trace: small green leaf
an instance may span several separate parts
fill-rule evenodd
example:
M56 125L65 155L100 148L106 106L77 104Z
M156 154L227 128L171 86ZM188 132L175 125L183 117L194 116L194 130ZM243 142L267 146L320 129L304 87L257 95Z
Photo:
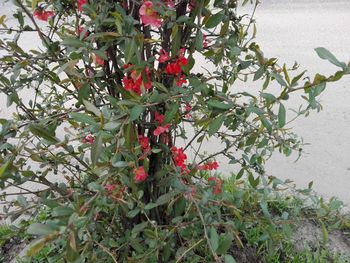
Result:
M90 116L84 113L81 113L73 112L69 114L70 117L79 122L86 123L91 125L95 125L97 124L94 119Z
M42 127L37 125L29 125L29 129L32 133L33 134L41 138L42 138L51 143L58 143L59 141L56 137L52 135L49 131Z
M158 206L163 205L167 203L171 200L177 195L178 195L178 191L173 191L169 192L160 196L156 201L156 203Z
M130 118L129 116L130 121L133 121L139 118L140 114L141 115L145 108L143 106L139 105L136 105L131 109L130 114Z
M213 249L215 252L218 249L219 245L219 237L217 232L215 228L216 227L211 227L210 230L210 242Z
M216 13L218 14L211 15L209 19L207 21L205 25L208 28L212 28L216 27L219 23L223 21L224 15L221 13Z
M197 51L202 51L203 49L203 34L200 29L199 31L198 29L195 42L195 47Z
M284 105L281 103L280 103L278 115L278 123L280 128L284 127L284 126L286 122L286 111Z
M7 161L4 165L1 166L0 171L0 178L2 178L4 174L5 174L9 167L12 163L12 160Z
M344 62L340 62L330 51L322 47L317 47L319 48L315 48L315 50L318 55L321 59L327 60L336 66L341 67L343 69L347 68L346 67L346 64Z
M134 39L127 39L125 43L125 64L128 64L130 61L132 57L135 53L136 49L137 48L136 43Z
M264 117L263 118L262 116L261 121L263 125L268 131L270 134L272 131L272 126L270 122Z
M212 99L207 102L208 105L214 108L225 110L231 109L232 107L232 106L223 102L221 102L217 100Z
M30 225L27 231L28 234L33 235L46 235L51 233L55 231L55 229L51 226L50 226L46 224L34 223Z
M86 109L87 110L95 114L95 115L99 117L101 116L101 112L100 111L95 105L90 102L86 100L83 100L83 104L85 105Z
M226 117L225 115L221 115L217 117L211 122L210 121L208 133L210 137L211 136L217 132L219 130L223 123Z
M101 154L103 147L103 143L101 134L100 136L99 134L92 145L91 150L91 161L93 166L95 166L96 165Z
M225 262L226 263L236 263L236 261L232 256L227 254L227 256L226 254L224 258Z

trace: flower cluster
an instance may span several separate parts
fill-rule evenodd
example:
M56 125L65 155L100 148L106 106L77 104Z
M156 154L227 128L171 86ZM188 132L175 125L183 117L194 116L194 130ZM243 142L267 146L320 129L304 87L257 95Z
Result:
M210 184L214 184L213 192L215 195L221 193L222 181L222 180L216 177L209 177L208 179L208 183Z
M142 135L139 135L138 138L139 143L141 146L143 154L139 159L142 160L144 160L146 157L151 151L150 142L149 144L149 139L146 137Z
M161 19L158 13L155 11L153 7L153 3L150 1L145 1L141 6L139 10L139 12L142 24L145 26L152 26L156 28L159 28L161 25L162 24Z
M35 15L33 16L42 21L48 21L48 18L53 16L56 14L52 11L47 11L40 9L36 9L38 10L35 10L33 14Z
M173 159L176 166L181 168L182 173L183 172L185 171L187 167L185 163L187 156L184 152L183 148L178 148L174 146L171 149Z
M93 144L95 139L95 137L91 134L90 134L86 135L86 136L82 138L82 142L85 144Z
M134 174L135 174L134 177L135 182L138 183L145 181L147 179L148 175L145 171L144 167L142 166L138 167L140 168L135 169Z
M155 121L156 121L158 125L156 129L155 129L153 134L156 136L158 136L162 134L162 133L169 132L169 127L170 129L171 124L167 124L163 125L164 119L164 115L157 112L155 112Z
M182 67L187 65L188 63L188 59L184 57L185 49L181 49L179 53L179 55L175 62L168 63L165 69L166 74L175 76L177 78L176 81L176 85L180 87L183 84L187 83L187 81L185 78L185 76L182 71ZM167 55L164 50L162 55L161 53L160 59L164 60L163 58Z
M209 161L205 163L206 164L200 165L198 167L198 169L201 170L217 170L219 166L217 162L215 161L213 162Z
M87 0L77 0L77 7L80 12L84 11L83 10L83 7L86 3L87 5Z
M141 95L142 92L141 87L143 86L145 90L149 90L152 86L152 82L150 76L150 72L147 66L144 70L140 71L134 70L130 70L129 74L123 78L123 82L125 90L130 91L132 91L140 95ZM135 66L131 64L127 64L129 65L124 65L124 69L126 70L133 66ZM144 75L146 79L144 82L143 78L143 74Z

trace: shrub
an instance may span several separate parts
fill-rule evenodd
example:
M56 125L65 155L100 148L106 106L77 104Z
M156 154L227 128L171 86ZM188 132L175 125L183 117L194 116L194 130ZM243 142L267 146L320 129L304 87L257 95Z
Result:
M264 177L264 160L276 149L288 156L293 150L300 151L300 140L289 130L285 104L290 96L302 92L306 104L297 111L296 115L306 115L312 110L321 110L317 98L329 82L336 81L349 72L349 66L339 61L325 48L316 48L318 55L339 67L339 71L328 77L317 74L312 78L305 78L305 72L298 72L298 66L279 65L276 59L266 58L254 40L256 30L253 18L247 20L237 13L238 2L234 0L199 1L139 1L35 0L23 2L16 0L19 10L13 15L18 21L18 27L6 27L4 15L0 20L3 32L11 39L0 40L0 47L5 52L0 59L0 89L8 98L8 106L15 105L17 110L11 119L1 119L1 151L0 186L4 189L13 186L23 190L9 206L20 206L19 210L7 210L7 217L14 219L24 213L35 213L44 207L49 211L46 219L29 226L27 233L41 237L29 251L27 255L32 256L49 243L55 246L55 262L234 262L232 248L242 246L240 231L248 222L241 210L254 210L248 199L224 188L237 187L225 185L215 172L219 165L217 158L224 156L229 163L235 165L235 181L247 177L252 189L268 190L267 185L278 184L277 179ZM34 50L20 44L21 36L28 33L37 35L41 43ZM237 91L235 86L248 80L258 81L261 86L260 92ZM218 150L207 148L208 139L217 141ZM269 217L268 203L260 203L264 216ZM31 182L43 185L38 191L25 185ZM37 197L29 200L25 194L31 194ZM33 95L26 99L28 92Z

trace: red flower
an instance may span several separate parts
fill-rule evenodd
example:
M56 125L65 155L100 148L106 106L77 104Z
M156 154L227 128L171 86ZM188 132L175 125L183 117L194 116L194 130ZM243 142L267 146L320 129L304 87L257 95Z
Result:
M184 153L183 148L178 148L174 146L169 150L171 150L173 159L176 166L180 167L182 172L184 172L185 171L187 167L186 168L185 160L187 159L187 155Z
M91 134L88 135L83 138L82 137L82 142L85 144L93 144L94 142L95 137Z
M87 30L85 30L85 28L81 26L78 26L78 30L77 30L79 35L82 35L84 32L84 39L88 37L89 34Z
M45 11L41 9L38 9L34 11L34 16L38 19L43 21L47 21L49 17L51 17L55 15L53 11Z
M203 47L206 48L208 47L208 44L207 37L204 33L203 38Z
M147 179L148 175L145 171L143 166L138 167L140 168L135 169L134 173L135 173L134 179L136 183L139 183L145 181Z
M190 112L192 109L191 105L187 103L185 107L185 111L187 112Z
M141 88L142 84L144 88L146 91L152 87L152 82L150 77L150 73L148 67L147 67L141 72L139 72L135 70L131 70L129 75L124 77L123 80L124 88L128 91L133 91L138 94L141 95ZM127 69L134 65L123 65L124 69ZM142 76L142 73L146 76L147 80L145 83Z
M208 183L212 182L213 180L214 184L215 182L214 189L213 193L216 195L220 193L221 193L221 189L222 183L221 179L214 177L209 177L208 179Z
M83 5L87 4L87 0L77 0L77 6L79 11L82 12L83 10Z
M116 186L115 184L106 184L108 185L104 185L106 186L104 187L106 191L111 192L114 190L115 190Z
M199 165L198 168L200 170L217 170L219 166L217 162L216 161L212 162L208 161L208 162L202 165Z
M160 134L167 132L165 133L169 132L169 129L171 125L169 124L164 125L166 126L158 126L154 131L154 135L157 136L162 135Z
M150 150L149 139L146 137L142 135L140 135L138 136L139 142L139 143L141 146L143 150L144 151L146 152Z
M167 65L165 70L167 74L172 75L177 75L181 73L182 71L182 70L179 64L175 63L171 63Z
M164 115L157 112L155 112L155 121L156 121L160 124L162 124L164 121Z
M165 3L166 7L170 8L174 8L175 6L175 4L173 0L163 0Z
M168 52L163 49L160 49L160 53L159 60L158 58L159 63L163 63L171 59L170 58L170 57Z
M181 87L182 85L187 83L187 80L185 79L185 75L180 75L178 79L176 81L176 86Z
M145 1L142 5L139 10L139 12L141 19L142 24L143 24L146 26L153 26L157 28L159 28L161 25L161 20L158 14L152 7L153 7L153 3L150 1Z
M92 55L93 63L96 65L104 66L105 61L103 61L105 60L94 53Z

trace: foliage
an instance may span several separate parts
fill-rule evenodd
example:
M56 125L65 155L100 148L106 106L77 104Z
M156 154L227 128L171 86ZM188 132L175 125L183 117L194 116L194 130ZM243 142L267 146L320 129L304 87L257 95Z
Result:
M4 16L0 17L1 31L8 35L0 42L1 49L5 52L0 59L0 91L8 96L8 107L15 105L16 112L11 119L1 119L0 188L18 187L21 191L5 210L5 216L13 220L25 213L34 214L44 206L50 210L49 217L28 227L28 234L41 237L27 253L32 257L50 242L57 253L54 262L118 262L235 262L232 248L243 246L242 234L257 235L248 228L254 224L254 211L262 211L268 222L271 213L268 202L251 203L252 195L244 196L235 184L242 178L247 178L252 188L261 191L268 196L268 186L278 184L276 178L265 178L263 164L275 148L288 156L295 150L300 153L301 142L288 128L289 121L322 107L317 100L328 82L338 81L343 75L350 73L349 66L323 48L316 48L317 55L340 68L334 75L305 77L305 72L298 72L298 66L279 65L276 59L265 58L258 44L254 42L256 31L253 17L247 20L237 12L239 5L237 0L157 1L139 1L35 0L23 2L16 0L19 10L13 15L18 21L17 27L8 27ZM220 155L235 167L234 180L225 185L216 173ZM287 117L287 99L300 91L307 104L300 107L293 118ZM35 33L41 43L33 50L21 45L21 36ZM248 80L256 81L261 88L256 92L239 91L235 88ZM266 239L273 239L272 234L282 229L270 223L267 229L262 229ZM218 142L218 149L208 149L208 140ZM33 190L27 183L37 183L44 187L39 190ZM34 194L37 198L26 197Z

